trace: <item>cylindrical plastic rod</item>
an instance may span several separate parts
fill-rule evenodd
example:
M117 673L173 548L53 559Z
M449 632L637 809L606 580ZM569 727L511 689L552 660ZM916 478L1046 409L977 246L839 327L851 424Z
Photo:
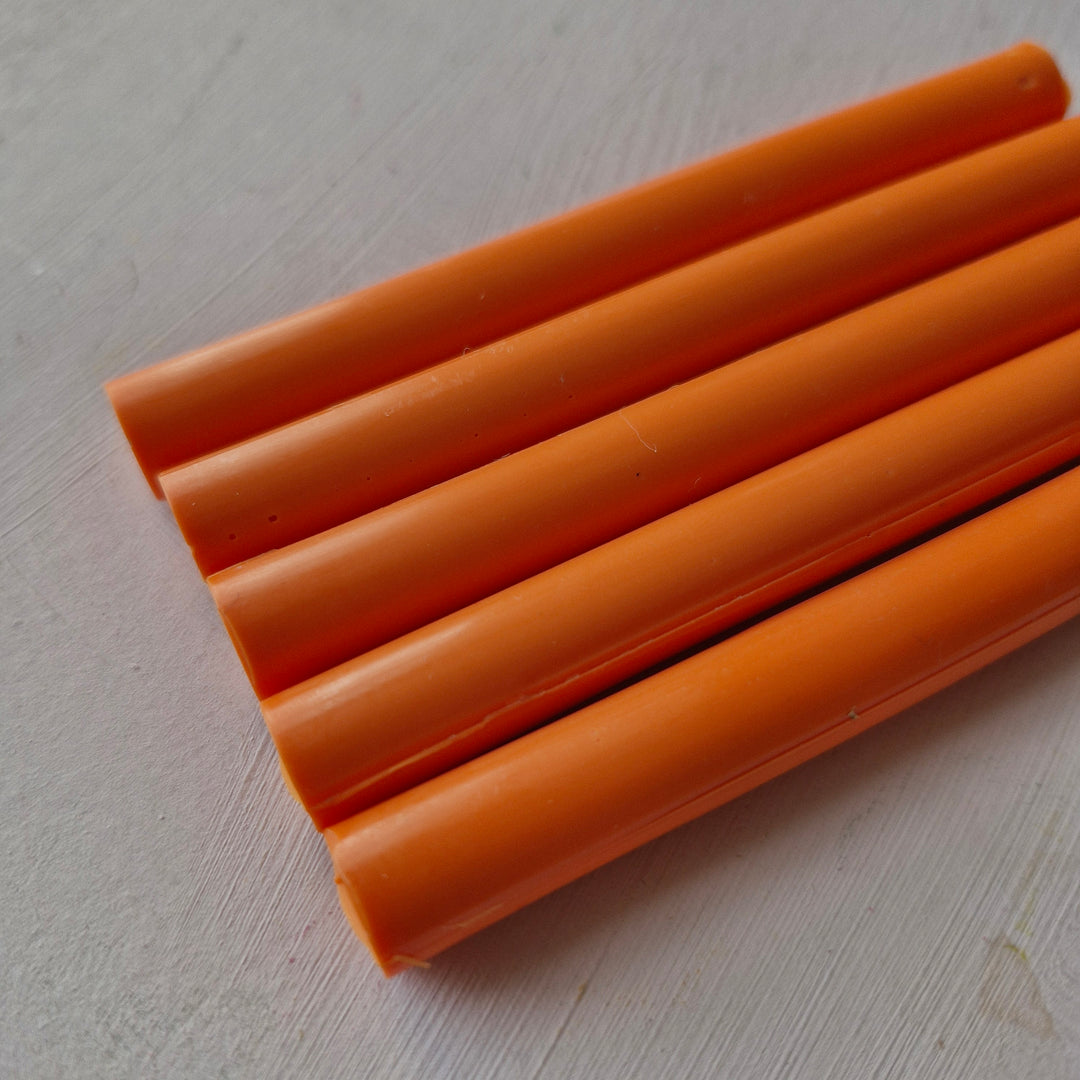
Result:
M342 902L356 930L387 974L424 960L576 877L731 799L911 705L1080 612L1080 470L1075 470L765 621L673 667L342 823L326 833Z
M318 827L325 827L515 736L654 664L965 511L1080 454L1080 333L1075 333L899 410L263 701L263 711L288 779Z
M529 325L853 193L1061 117L1068 103L1068 91L1050 56L1036 45L1022 44L994 56L749 145L415 271L111 382L107 390L141 467L157 491L156 473L292 420Z
M1073 221L866 307L693 380L343 525L210 576L208 584L260 698L287 687L956 381L1080 326L1080 221Z
M161 475L164 491L201 568L208 573L335 525L670 386L838 313L1080 212L1080 119L1063 121L890 185L682 267L501 341Z

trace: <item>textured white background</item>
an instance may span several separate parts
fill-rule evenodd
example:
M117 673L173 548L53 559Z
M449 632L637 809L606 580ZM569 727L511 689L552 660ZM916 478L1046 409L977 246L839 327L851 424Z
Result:
M404 269L718 149L1030 37L1046 43L1080 84L1080 10L1074 0L896 3L667 0L338 0L8 0L0 6L0 890L0 1077L78 1077L771 1078L1080 1078L1080 622L1070 625L887 725L581 881L441 956L432 970L383 980L341 917L322 844L283 791L252 695L166 509L151 499L99 391L103 379Z

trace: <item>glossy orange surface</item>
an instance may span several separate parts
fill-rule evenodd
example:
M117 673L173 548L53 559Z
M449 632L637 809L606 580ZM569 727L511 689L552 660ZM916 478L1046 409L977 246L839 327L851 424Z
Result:
M158 473L476 347L855 192L1062 116L1069 93L1049 54L1035 45L1023 44L983 60L738 149L420 269L112 381L106 388L139 462L156 491Z
M656 663L969 509L1080 454L1080 333L1075 333L939 392L273 696L262 703L264 716L298 796L321 828L492 748Z
M326 831L341 896L351 920L387 974L421 961L559 886L740 794L896 713L1080 612L1080 470L1075 470L784 612L655 676L364 812Z
M262 698L316 674L888 412L1080 325L1080 221L1073 221L866 307L713 372L325 532L212 575L208 583L257 693Z
M1080 212L1080 118L1049 126L852 199L409 377L163 474L160 481L178 522L204 574L329 528L704 372L766 344Z

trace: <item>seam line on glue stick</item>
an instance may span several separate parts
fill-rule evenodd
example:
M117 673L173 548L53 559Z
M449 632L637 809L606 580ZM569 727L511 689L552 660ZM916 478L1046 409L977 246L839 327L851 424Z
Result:
M522 696L481 718L462 730L453 732L438 741L394 762L385 768L314 806L315 812L325 812L405 769L441 752L455 743L474 736L498 721L501 717L545 696L558 693L582 679L596 676L609 666L655 647L674 634L687 632L696 626L712 620L725 609L805 572L887 529L899 528L905 522L926 513L974 488L1026 463L1056 448L1080 440L1080 434L1073 433L1048 443L986 475L869 533L857 536L838 549L831 550L808 563L801 564L779 577L771 578L688 621L671 626L627 650L602 660L586 670L578 672L559 682L545 686L526 696Z

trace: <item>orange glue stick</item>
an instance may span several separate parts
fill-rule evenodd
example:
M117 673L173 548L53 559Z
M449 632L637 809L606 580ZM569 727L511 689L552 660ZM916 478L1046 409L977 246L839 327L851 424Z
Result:
M201 569L208 573L311 535L647 396L858 305L1080 212L1080 118L1056 123L866 194L664 274L517 334L161 475L164 492Z
M596 867L718 806L904 709L1080 612L1080 470L1075 470L752 627L675 666L334 826L326 832L342 903L355 929L387 974L412 966Z
M649 667L1035 477L1080 453L1080 333L1074 333L901 409L275 695L261 704L288 779L317 826L324 827L523 733Z
M1080 326L1080 221L1073 221L865 307L724 367L325 532L213 574L207 582L259 697L268 696L930 393Z
M1062 117L1069 93L1050 55L1034 44L1023 45L759 141L409 273L112 381L106 389L142 469L158 494L158 473L481 345L869 187Z

